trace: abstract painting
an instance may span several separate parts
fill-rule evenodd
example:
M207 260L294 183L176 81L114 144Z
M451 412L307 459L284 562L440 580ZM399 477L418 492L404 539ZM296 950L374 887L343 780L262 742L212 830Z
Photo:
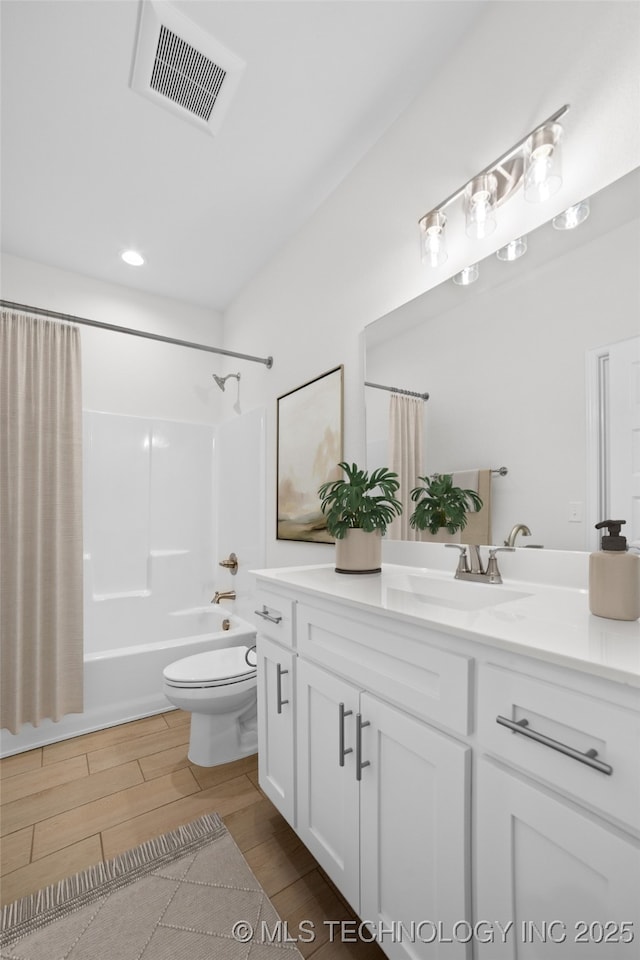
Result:
M321 510L318 488L325 481L339 478L341 472L336 465L343 459L343 366L339 366L298 387L278 398L277 477L277 539L333 543L334 539L326 530L326 520Z

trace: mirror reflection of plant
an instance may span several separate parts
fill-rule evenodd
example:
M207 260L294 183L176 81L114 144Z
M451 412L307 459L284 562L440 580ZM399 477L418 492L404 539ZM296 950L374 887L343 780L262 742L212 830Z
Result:
M451 534L463 529L467 523L467 513L472 510L478 512L484 504L476 491L453 486L453 478L451 474L434 474L430 476L416 478L424 485L413 488L410 495L416 506L409 520L411 527L428 531L434 535L443 527Z
M380 530L383 535L389 523L402 512L402 503L394 496L400 486L397 474L384 467L377 468L369 475L367 471L359 469L355 463L351 465L342 461L338 466L345 472L346 478L326 482L319 487L318 492L321 499L321 508L327 519L327 528L330 534L337 539L343 539L349 529L357 528L370 532Z

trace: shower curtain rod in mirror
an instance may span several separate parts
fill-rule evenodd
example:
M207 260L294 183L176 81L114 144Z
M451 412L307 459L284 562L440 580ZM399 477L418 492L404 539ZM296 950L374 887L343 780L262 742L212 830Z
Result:
M273 356L264 358L241 353L207 345L178 339L88 319L0 299L0 307L29 313L76 324L80 324L171 344L264 364L269 370L273 365Z
M365 381L365 386L392 392L398 394L412 396L420 398L425 401L429 399L429 393L422 393L401 388L383 385Z

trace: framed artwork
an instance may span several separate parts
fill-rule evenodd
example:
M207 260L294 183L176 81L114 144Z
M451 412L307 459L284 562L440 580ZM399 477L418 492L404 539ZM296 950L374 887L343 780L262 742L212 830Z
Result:
M322 482L340 477L337 465L343 458L343 366L341 365L279 397L277 401L277 539L333 543L334 539L326 530L326 520L321 510L318 489Z

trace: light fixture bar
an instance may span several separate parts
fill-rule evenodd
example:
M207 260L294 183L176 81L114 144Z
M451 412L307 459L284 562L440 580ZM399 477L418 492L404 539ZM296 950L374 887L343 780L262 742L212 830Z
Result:
M563 117L570 108L570 104L565 104L548 118L535 127L505 153L478 173L424 216L420 218L419 223L432 214L440 212L463 195L470 183L480 177L490 174L519 153L533 134Z

